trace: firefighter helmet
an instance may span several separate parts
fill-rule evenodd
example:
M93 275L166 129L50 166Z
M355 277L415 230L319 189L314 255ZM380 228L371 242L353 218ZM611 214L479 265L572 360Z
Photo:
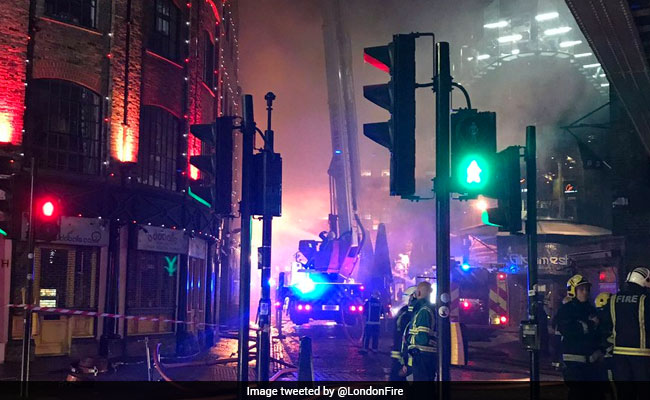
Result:
M404 301L408 303L408 302L411 298L411 296L414 296L416 287L414 286L408 286L402 293L402 297L404 300Z
M573 298L575 298L576 294L576 289L578 286L587 285L591 285L586 278L579 274L576 274L569 279L567 283L567 293L568 297Z
M643 287L650 288L650 270L645 267L636 267L627 275L626 282L633 283Z
M605 306L608 302L612 294L608 292L601 292L595 299L595 304L596 308L601 308Z

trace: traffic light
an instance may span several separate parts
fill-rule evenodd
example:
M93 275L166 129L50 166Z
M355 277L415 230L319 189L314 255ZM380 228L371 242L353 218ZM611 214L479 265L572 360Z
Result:
M494 155L496 151L496 113L490 112L479 112L474 109L462 109L451 115L451 191L468 195L468 197L474 197L480 194L487 194L490 190L490 186L494 183L493 174Z
M520 155L518 146L511 146L496 154L493 177L494 183L491 188L493 192L488 195L497 199L498 203L496 208L488 208L482 215L483 222L487 225L498 226L500 231L505 231L513 233L520 232L522 228L521 211L521 192Z
M379 106L389 111L391 116L388 122L370 123L364 124L364 135L390 150L390 195L409 197L415 193L415 90L416 86L415 75L415 34L402 34L393 36L393 41L385 46L370 47L364 49L364 60L370 64L390 74L390 82L383 84L364 86L364 97Z
M34 216L33 220L34 224L34 235L35 239L50 242L58 239L60 232L60 219L62 212L62 207L60 199L56 196L52 195L44 195L39 197L35 203Z
M264 151L253 155L253 173L252 182L251 211L252 215L263 215L267 214L276 217L281 217L282 179L282 159L279 153ZM266 173L267 186L265 192L264 183L264 174ZM266 193L266 211L264 208L264 193Z
M5 237L11 236L15 233L12 228L13 201L14 183L14 176L19 169L18 160L14 157L8 154L2 154L0 157L0 236Z
M231 214L233 132L234 128L233 117L229 116L219 117L213 124L195 124L190 126L190 132L201 141L204 155L190 156L190 164L199 169L200 173L200 179L189 182L188 189L188 194L201 204L211 209L216 213L222 215Z

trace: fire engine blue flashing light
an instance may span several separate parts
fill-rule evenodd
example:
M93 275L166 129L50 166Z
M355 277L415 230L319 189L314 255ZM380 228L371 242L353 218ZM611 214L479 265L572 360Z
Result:
M335 154L342 154L342 151L337 149L337 150L334 151Z
M469 271L471 267L469 264L465 263L461 264L461 269L464 271Z
M301 292L302 294L306 294L310 293L314 291L316 286L314 282L312 280L308 279L304 279L295 285L295 288Z
M501 269L502 272L510 274L516 274L520 272L521 268L519 265L515 264L510 264L505 267Z
M300 273L298 273L295 280L293 281L292 288L295 295L302 300L310 300L319 298L324 295L327 290L328 285L318 276Z

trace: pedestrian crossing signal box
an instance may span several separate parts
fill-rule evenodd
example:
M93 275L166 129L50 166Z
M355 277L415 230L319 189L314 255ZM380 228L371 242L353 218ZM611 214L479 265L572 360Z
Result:
M522 321L520 325L520 338L521 342L526 350L531 351L540 349L540 340L538 332L538 326L535 322L531 321Z

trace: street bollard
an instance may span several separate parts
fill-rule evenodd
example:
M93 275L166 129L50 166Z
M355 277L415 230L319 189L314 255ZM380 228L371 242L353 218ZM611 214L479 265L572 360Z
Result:
M298 381L313 382L314 380L313 370L312 349L312 343L311 338L307 337L303 337L300 341L299 359L298 366Z

